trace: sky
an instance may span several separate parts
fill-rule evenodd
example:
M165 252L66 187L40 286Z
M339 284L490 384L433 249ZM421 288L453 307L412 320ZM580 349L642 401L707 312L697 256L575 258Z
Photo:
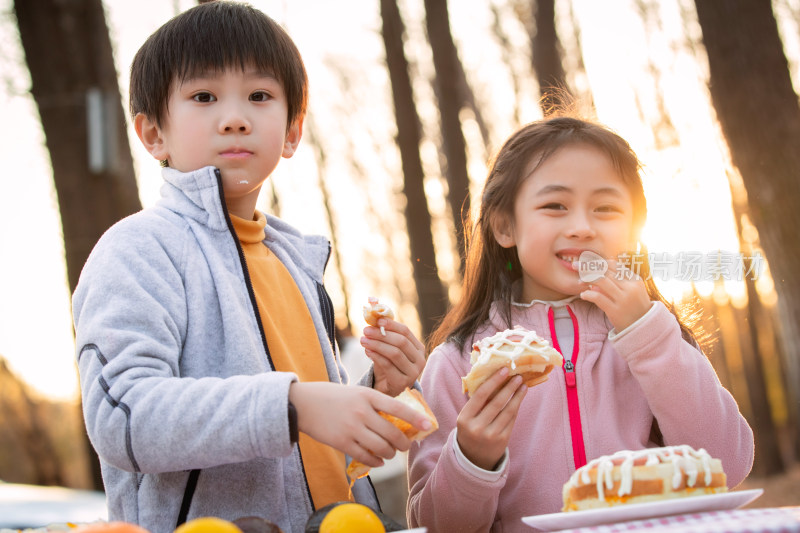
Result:
M599 118L626 138L645 164L644 177L649 213L645 236L651 252L739 250L730 205L731 191L724 171L729 157L708 104L707 66L685 46L680 8L692 2L657 2L661 29L645 28L631 0L573 0L572 8L583 42L583 59ZM342 3L319 0L252 1L287 28L303 55L312 85L308 125L320 133L329 156L323 182L334 204L364 206L337 214L343 268L349 282L350 314L356 327L364 326L358 315L363 301L373 293L394 303L408 300L410 270L400 273L400 284L393 284L389 266L408 252L404 237L389 242L367 228L366 213L373 213L382 224L402 228L398 154L393 144L394 126L387 76L384 69L378 0L348 0L346 11ZM6 173L0 195L0 353L37 393L57 399L76 401L78 397L70 309L57 200L36 107L27 92L30 82L11 12L11 0L0 1L0 96L4 127L0 128L0 160ZM495 147L514 130L512 80L499 48L490 40L490 1L449 2L453 32L475 93L493 122ZM190 1L140 0L136 2L105 1L123 97L127 103L128 70L133 55L148 35L177 12L194 4ZM272 181L279 194L281 216L305 232L327 233L317 169L310 144L305 142L295 158L281 164ZM430 100L431 57L424 44L422 1L401 1L410 39L405 49L421 75L415 87L425 128L435 127L436 116ZM146 207L156 202L161 181L159 168L129 131L142 203ZM798 42L798 0L775 1L796 83ZM658 115L656 91L660 92L680 143L659 150L647 121ZM466 123L474 197L479 193L489 154L477 146L474 120ZM437 238L449 240L439 179L426 180ZM523 123L540 117L537 88L530 74L521 75L523 92L532 96L519 103ZM429 141L420 146L427 175L438 175L437 148ZM566 50L571 48L568 3L559 2L559 27ZM370 172L360 178L339 154L352 151ZM504 28L521 50L525 46L523 28L505 18ZM328 268L328 284L335 302L343 301L335 269ZM449 254L438 253L445 280L452 280L455 267ZM415 328L412 303L400 304L399 316ZM675 282L661 289L678 298L687 285ZM270 211L269 191L266 186L258 208ZM650 75L653 65L661 78L657 87ZM518 74L529 67L519 61L512 66ZM729 284L731 294L742 293L739 285Z

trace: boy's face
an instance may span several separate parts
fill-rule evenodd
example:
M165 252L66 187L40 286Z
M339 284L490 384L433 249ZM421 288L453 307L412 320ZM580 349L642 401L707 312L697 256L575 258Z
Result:
M281 157L292 157L302 135L302 120L287 128L287 101L281 84L273 75L250 68L243 71L235 68L220 72L210 72L186 81L173 83L163 124L160 128L140 114L136 118L136 130L149 152L159 160L167 160L170 167L186 172L211 165L221 170L226 203L232 213L243 218L252 218L260 189L263 183L276 167Z

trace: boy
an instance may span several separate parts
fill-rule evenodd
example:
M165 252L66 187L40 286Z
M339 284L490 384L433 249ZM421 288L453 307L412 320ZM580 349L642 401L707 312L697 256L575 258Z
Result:
M252 514L273 521L286 531L302 531L312 510L348 497L345 454L374 467L410 445L408 439L377 412L385 411L424 429L430 424L408 407L391 397L416 380L424 364L423 345L401 324L387 319L384 338L376 328L366 328L364 343L376 364L356 387L343 386L346 377L335 350L332 307L321 281L330 246L323 237L306 237L280 220L255 211L259 189L283 157L292 157L300 140L307 96L305 71L298 51L283 30L264 14L244 4L220 2L198 5L168 22L153 34L136 54L131 71L131 109L137 134L147 150L165 166L162 197L157 205L119 222L101 238L85 266L73 300L84 415L89 436L101 460L111 519L137 523L155 533L170 532L185 520L205 515L231 520ZM352 489L357 501L377 506L370 482L363 478Z

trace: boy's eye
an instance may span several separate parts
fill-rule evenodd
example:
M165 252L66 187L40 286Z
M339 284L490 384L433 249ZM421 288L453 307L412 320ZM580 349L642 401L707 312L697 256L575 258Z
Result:
M193 95L192 99L198 102L205 103L212 102L217 99L211 94L207 92L200 92Z
M257 102L264 102L270 99L271 97L269 93L265 91L256 91L250 95L250 100Z

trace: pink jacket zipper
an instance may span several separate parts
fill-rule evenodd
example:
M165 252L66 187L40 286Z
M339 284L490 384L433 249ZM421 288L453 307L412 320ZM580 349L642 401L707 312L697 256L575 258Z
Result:
M567 398L573 453L575 468L579 468L587 464L583 437L575 368L578 360L579 350L579 330L577 318L569 306L566 306L573 323L574 340L571 361L564 360L563 367L566 386ZM548 320L553 347L563 355L556 335L553 308L548 308Z

